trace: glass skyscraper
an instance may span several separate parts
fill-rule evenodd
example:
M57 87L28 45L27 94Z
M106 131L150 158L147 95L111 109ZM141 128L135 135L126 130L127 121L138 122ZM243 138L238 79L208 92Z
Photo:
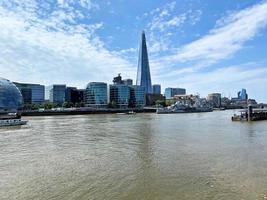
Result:
M153 93L152 88L151 78L150 71L148 55L146 41L145 32L143 31L141 35L141 38L139 52L138 69L137 74L136 85L138 85L144 87L145 91L145 93Z
M242 89L242 90L238 92L238 99L241 100L247 100L248 99L248 95L246 91L246 89Z

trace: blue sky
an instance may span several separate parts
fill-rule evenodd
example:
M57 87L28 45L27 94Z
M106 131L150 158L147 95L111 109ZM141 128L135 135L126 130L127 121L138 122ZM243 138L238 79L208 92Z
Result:
M0 5L0 76L15 81L45 84L62 83L83 89L89 81L104 81L110 83L117 73L122 73L123 78L136 78L138 54L138 44L141 31L146 30L152 78L154 84L161 84L163 88L168 87L185 87L189 93L199 93L202 97L213 92L220 92L225 96L234 97L240 88L247 88L250 97L262 102L267 102L267 0L243 0L183 0L171 1L155 0L151 1L135 0L25 0L1 0Z

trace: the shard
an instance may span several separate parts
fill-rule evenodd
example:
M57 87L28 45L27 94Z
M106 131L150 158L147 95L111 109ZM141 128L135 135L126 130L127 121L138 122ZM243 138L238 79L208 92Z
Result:
M145 32L143 31L141 35L141 38L139 52L138 69L137 74L136 85L144 86L146 94L147 93L152 93L152 87L150 71L148 55L146 41Z

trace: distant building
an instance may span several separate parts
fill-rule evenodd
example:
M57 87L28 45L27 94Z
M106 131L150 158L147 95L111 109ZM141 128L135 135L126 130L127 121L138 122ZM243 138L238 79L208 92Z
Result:
M182 88L166 88L165 91L165 95L166 99L170 99L174 97L176 95L185 95L186 93L186 89Z
M213 94L209 94L207 98L208 101L212 107L216 108L220 108L221 106L221 94L219 93L211 93Z
M146 106L152 106L156 105L157 101L164 101L164 103L166 99L165 96L161 95L163 94L158 94L154 93L152 94L148 94L144 95L146 96Z
M153 94L161 94L161 85L157 84L154 84L153 87Z
M82 103L84 102L84 98L85 94L84 96L85 90L83 89L78 89L75 87L67 87L65 93L65 100L66 102L70 102L74 104L78 103Z
M113 84L123 84L122 78L120 73L119 72L118 76L113 78Z
M107 91L107 84L102 82L89 82L87 86L85 92L85 104L86 106L99 107L106 107L107 105L108 98Z
M246 89L242 89L242 90L238 92L238 99L241 100L248 100L248 95L246 91Z
M138 69L137 73L136 84L137 85L144 87L145 91L145 93L151 93L153 92L152 89L151 79L149 63L147 47L146 42L145 32L143 31L141 35L141 38L139 52Z
M133 80L131 79L126 79L122 80L124 85L129 85L127 86L133 85Z
M130 86L130 99L129 106L132 107L139 108L143 108L145 105L145 91L144 87L136 85L132 85L134 86Z
M50 96L49 98L50 102L61 105L65 102L65 97L66 85L62 84L55 84L54 86L53 84L50 90Z
M40 104L44 102L45 98L45 87L44 85L36 84L22 83L14 82L14 83L21 92L21 93L23 97L25 105L26 104Z
M16 112L22 108L23 104L23 99L22 95L20 91L16 86L15 84L10 81L6 79L0 78L0 112L4 111L11 112Z
M122 80L121 74L119 72L118 76L113 78L113 84L116 85L120 84L127 85L133 85L133 80L131 79L126 79Z
M109 86L110 102L111 104L115 104L118 107L123 108L127 108L129 104L130 98L130 87L127 85L120 84L116 85L114 84Z

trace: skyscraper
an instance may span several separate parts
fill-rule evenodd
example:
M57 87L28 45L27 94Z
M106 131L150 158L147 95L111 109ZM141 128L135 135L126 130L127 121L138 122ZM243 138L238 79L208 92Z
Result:
M138 69L137 74L136 85L143 86L145 90L145 93L151 93L153 92L152 89L151 79L150 72L148 55L146 41L145 32L143 31L141 35L140 47L139 52Z

